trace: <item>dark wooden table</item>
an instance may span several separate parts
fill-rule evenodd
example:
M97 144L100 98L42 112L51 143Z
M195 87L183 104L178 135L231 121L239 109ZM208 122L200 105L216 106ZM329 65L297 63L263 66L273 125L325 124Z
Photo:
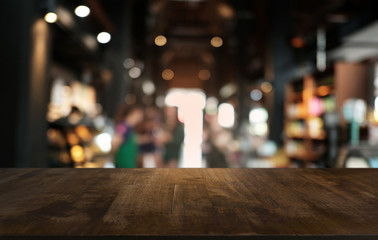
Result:
M0 169L0 239L203 239L207 238L214 239L378 239L378 171L373 169L136 169L132 170L122 169Z

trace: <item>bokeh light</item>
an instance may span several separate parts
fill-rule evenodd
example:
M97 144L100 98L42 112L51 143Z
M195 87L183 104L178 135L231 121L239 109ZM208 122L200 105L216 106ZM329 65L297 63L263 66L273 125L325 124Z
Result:
M72 158L74 162L79 163L83 162L85 159L84 149L79 145L76 145L72 147L70 151L71 155Z
M128 58L124 60L123 65L126 69L128 69L132 68L135 64L135 63L134 59L130 58Z
M75 14L79 17L83 17L82 18L86 17L90 14L90 10L87 6L82 5L78 6L75 10Z
M266 109L259 107L261 108L255 108L250 111L249 116L249 120L251 124L262 123L266 122L268 119L268 111L267 113Z
M218 121L219 125L225 128L231 128L234 126L235 116L234 108L231 104L227 103L223 103L219 105L218 112Z
M172 80L174 78L174 74L173 70L169 69L165 69L162 73L162 78L165 80Z
M221 37L216 37L218 36L214 37L213 37L210 42L212 46L217 48L222 46L223 45L223 41Z
M158 46L164 46L167 42L167 41L166 37L162 35L158 35L155 39L155 44Z
M51 23L55 23L58 19L58 17L56 13L50 12L46 14L44 18L46 22Z
M140 77L141 73L141 69L137 67L132 67L129 71L128 73L131 78L135 79L139 77Z
M148 95L152 95L155 91L155 86L153 82L149 80L148 81L144 81L142 85L142 89L145 94Z
M265 93L267 94L272 92L273 88L271 83L267 82L263 82L260 87L261 87L261 90Z
M111 137L109 133L102 133L98 135L94 138L96 145L100 148L102 152L106 153L110 152L111 148Z
M261 100L263 96L262 92L258 89L255 89L250 92L250 96L252 100L257 101Z
M305 43L304 39L301 37L295 37L291 39L291 45L295 48L300 48L304 47Z
M104 44L108 43L111 39L111 35L107 32L102 32L98 34L97 37L97 41L100 43Z
M205 109L206 113L212 115L216 113L217 113L218 101L218 99L214 97L208 97L206 103L206 105Z
M203 69L199 71L198 76L200 80L205 81L210 79L211 75L210 71L206 69Z

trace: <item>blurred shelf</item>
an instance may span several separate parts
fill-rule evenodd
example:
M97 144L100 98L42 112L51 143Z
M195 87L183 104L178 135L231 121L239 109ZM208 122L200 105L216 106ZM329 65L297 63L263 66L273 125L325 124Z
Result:
M321 76L327 81L317 81L314 76L318 74L313 74L291 83L290 82L286 88L285 117L285 135L286 133L285 143L288 148L287 154L289 158L309 162L317 161L324 154L325 150L324 146L319 146L323 141L327 139L327 134L324 128L324 122L321 111L325 111L325 109L321 110L319 105L323 99L334 93L333 79L333 76ZM317 109L315 112L310 110L310 106L319 107L319 112ZM314 98L318 98L316 103L312 102ZM299 89L301 89L297 86L301 87L302 92L294 91ZM300 102L296 100L301 100Z
M306 152L292 153L288 154L289 158L293 158L299 160L305 161L308 162L312 162L318 160L319 158L323 153L321 152L317 152L311 151L313 152Z
M306 137L306 135L304 134L287 134L287 137L293 139L305 139Z

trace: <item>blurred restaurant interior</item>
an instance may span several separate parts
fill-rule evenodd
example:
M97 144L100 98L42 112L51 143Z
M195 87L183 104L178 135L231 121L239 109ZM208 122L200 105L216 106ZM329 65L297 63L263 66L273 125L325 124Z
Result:
M2 131L0 141L1 156L0 167L66 167L70 168L161 167L200 168L204 167L257 168L281 168L378 167L378 3L372 0L116 0L1 0L1 30L1 119Z

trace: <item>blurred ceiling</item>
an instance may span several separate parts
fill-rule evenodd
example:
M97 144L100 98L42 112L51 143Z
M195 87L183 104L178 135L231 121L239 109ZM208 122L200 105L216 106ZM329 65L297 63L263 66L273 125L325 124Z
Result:
M221 87L230 82L238 84L241 80L251 85L261 79L269 79L269 72L273 71L271 62L273 51L274 31L283 24L287 24L289 31L285 33L286 44L294 51L297 62L312 59L316 50L316 32L319 27L323 27L327 33L327 49L333 48L341 44L343 34L353 31L353 24L347 24L353 22L355 28L369 20L360 16L366 13L373 1L369 0L300 0L284 1L287 9L276 9L278 0L263 1L259 0L134 0L128 1L118 0L82 0L92 11L88 22L78 22L89 32L96 32L100 29L108 31L116 36L125 31L124 27L120 22L124 14L130 14L130 30L126 31L130 40L127 54L132 58L143 63L146 72L142 76L153 81L161 93L170 87L202 88L210 95L217 95ZM58 31L55 55L63 61L70 55L77 61L78 65L96 69L100 63L101 55L96 54L87 47L71 44L75 39L68 39ZM164 80L162 74L165 69L173 70L174 75L171 80ZM157 46L154 39L160 35L164 36L168 42L162 46ZM287 22L278 24L276 16L281 14L287 14ZM214 47L211 42L214 37L219 37L223 43L218 47ZM76 1L63 1L66 6L78 4Z
M206 92L216 95L220 87L230 82L237 83L241 79L250 83L269 77L265 76L272 66L268 64L271 52L272 34L277 20L275 16L286 9L275 9L274 1L246 0L153 0L149 1L135 1L133 6L145 7L146 11L141 14L137 13L138 23L145 23L144 26L133 24L134 28L145 29L134 33L141 34L134 43L141 52L134 54L143 58L150 58L149 62L152 68L151 77L160 86L164 86L164 89L171 87L203 88ZM340 35L338 30L364 11L372 1L366 0L318 0L314 1L304 0L287 1L289 12L283 13L289 15L288 20L289 30L286 34L287 44L297 53L298 61L312 57L316 50L316 34L319 27L325 28L328 35L328 49L340 44ZM172 69L175 74L172 80L164 81L161 73L167 68ZM167 39L167 43L160 47L154 44L155 37L163 34ZM219 47L213 47L210 40L216 36L221 37L223 45ZM202 70L208 70L211 77L207 80L201 80L199 74ZM292 40L298 37L303 43L296 47Z

